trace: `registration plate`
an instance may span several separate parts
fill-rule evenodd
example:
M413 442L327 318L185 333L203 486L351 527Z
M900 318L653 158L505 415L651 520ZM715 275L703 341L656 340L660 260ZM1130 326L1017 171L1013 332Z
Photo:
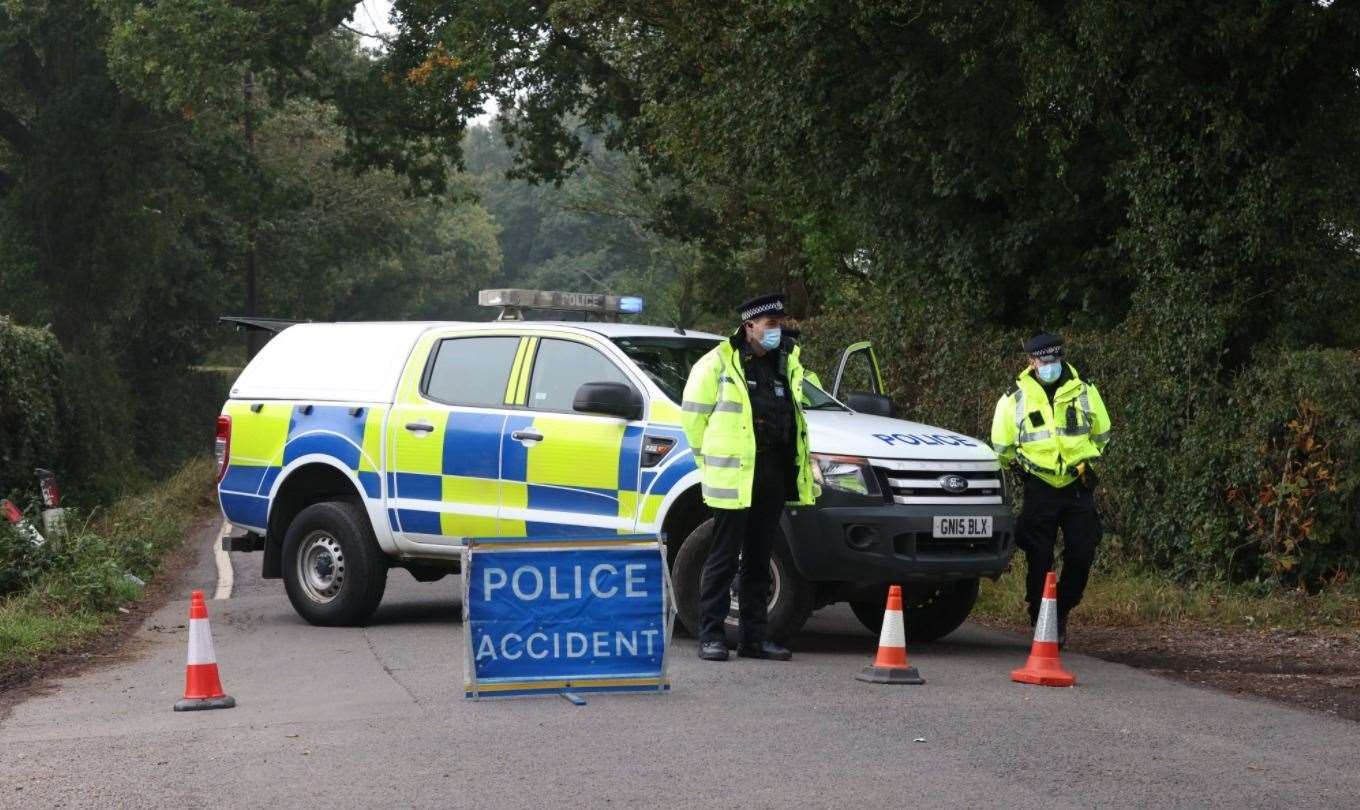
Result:
M933 534L934 538L983 538L992 537L993 516L934 516Z

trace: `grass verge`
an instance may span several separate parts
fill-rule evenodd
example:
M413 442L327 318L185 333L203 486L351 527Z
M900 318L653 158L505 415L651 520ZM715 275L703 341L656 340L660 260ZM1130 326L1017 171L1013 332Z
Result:
M165 481L143 493L120 500L106 510L68 515L68 536L36 549L8 529L0 537L0 582L6 594L0 597L0 675L31 665L41 657L76 646L95 637L111 623L121 607L140 598L145 587L127 575L149 582L156 573L163 554L178 545L211 497L214 468L211 459L192 460Z
M1112 557L1102 558L1093 572L1079 610L1083 623L1119 626L1175 623L1189 621L1242 628L1307 630L1360 629L1360 589L1354 584L1333 587L1312 595L1304 591L1283 591L1261 584L1233 584L1215 581L1183 584L1139 569L1132 563ZM1010 570L996 582L984 580L974 615L1007 624L1027 625L1024 595L1026 566L1022 555L1017 555Z

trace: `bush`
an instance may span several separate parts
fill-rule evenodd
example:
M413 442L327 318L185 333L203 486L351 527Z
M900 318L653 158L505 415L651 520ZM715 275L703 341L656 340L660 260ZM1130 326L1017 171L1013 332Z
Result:
M137 435L135 428L133 392L115 364L96 354L74 354L66 356L64 366L62 423L65 429L64 464L57 472L64 489L73 503L89 505L109 502L122 493L145 486L149 481L136 454L133 438Z
M1239 545L1218 554L1217 564L1238 577L1263 577L1281 584L1315 586L1347 577L1360 554L1360 475L1352 461L1360 458L1360 354L1341 350L1306 350L1274 354L1238 377L1231 404L1239 417L1224 446L1219 483L1214 489L1223 495Z
M149 475L158 480L176 471L190 458L210 454L215 433L215 419L229 395L231 384L237 375L236 371L178 369L150 376L140 388L155 392L154 396L145 397L135 406L136 432L136 455Z
M60 457L62 433L59 422L62 403L62 356L56 340L50 331L15 325L7 318L0 315L0 493L9 493L21 488L30 491L35 483L33 473L35 466L52 467Z
M46 546L35 547L27 538L22 536L6 521L0 519L0 596L20 590L32 584L50 565L50 548Z

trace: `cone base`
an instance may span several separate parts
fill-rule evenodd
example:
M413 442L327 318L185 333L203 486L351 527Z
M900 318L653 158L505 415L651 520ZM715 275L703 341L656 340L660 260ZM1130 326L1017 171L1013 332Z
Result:
M228 695L223 695L218 697L208 698L186 698L176 702L173 708L175 712L217 709L235 708L236 703L234 698Z
M880 667L871 665L864 668L855 678L861 682L884 684L903 684L916 685L926 683L915 667L896 668Z
M1027 665L1026 667L1011 672L1011 680L1018 683L1057 687L1070 687L1075 685L1076 680L1074 675L1061 669L1049 668L1038 668Z

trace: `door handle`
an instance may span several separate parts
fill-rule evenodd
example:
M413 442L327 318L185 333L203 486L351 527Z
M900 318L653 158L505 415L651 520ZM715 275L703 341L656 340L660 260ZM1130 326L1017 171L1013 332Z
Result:
M417 432L429 433L434 430L434 426L430 423L421 421L422 422L410 422L406 423L405 427L408 431Z
M512 431L511 436L514 440L521 441L542 441L544 437L542 434L530 431Z

